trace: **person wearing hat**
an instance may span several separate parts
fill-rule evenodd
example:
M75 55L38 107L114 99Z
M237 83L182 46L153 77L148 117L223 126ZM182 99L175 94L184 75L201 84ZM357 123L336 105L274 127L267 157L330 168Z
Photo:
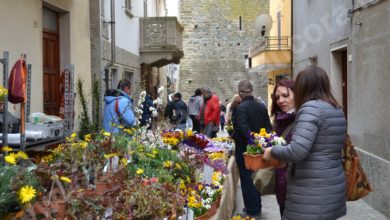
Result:
M241 186L245 209L245 211L240 216L254 218L256 219L261 217L261 195L256 189L251 178L253 171L246 169L244 159L243 153L246 152L246 147L248 143L247 136L250 132L259 132L261 128L265 128L269 133L272 129L269 116L265 106L256 100L252 94L253 90L252 84L247 80L241 80L238 85L238 93L241 99L241 103L237 107L232 116L233 127L234 129L233 138L236 146L235 153L236 161L239 171Z

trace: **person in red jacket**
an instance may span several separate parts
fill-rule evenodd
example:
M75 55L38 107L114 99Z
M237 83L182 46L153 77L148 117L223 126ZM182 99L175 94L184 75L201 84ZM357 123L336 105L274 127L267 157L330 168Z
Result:
M204 99L204 102L201 108L200 119L200 121L202 133L211 138L212 138L216 137L216 133L219 131L220 117L220 109L219 100L217 96L211 92L210 88L206 87L203 90L202 94Z

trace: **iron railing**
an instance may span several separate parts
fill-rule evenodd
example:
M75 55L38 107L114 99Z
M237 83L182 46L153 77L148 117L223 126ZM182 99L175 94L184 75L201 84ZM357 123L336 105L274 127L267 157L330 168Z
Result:
M287 50L291 49L291 37L289 36L266 36L256 45L252 48L250 50L251 57L263 51L276 50Z

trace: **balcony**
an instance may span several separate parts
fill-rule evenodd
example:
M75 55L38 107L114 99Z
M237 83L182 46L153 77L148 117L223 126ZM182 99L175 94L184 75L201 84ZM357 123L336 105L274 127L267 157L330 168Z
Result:
M161 67L171 63L179 64L180 59L183 55L182 38L183 27L179 24L176 17L146 17L144 18L140 18L140 54L141 64L148 64L154 67Z
M264 38L259 42L259 43L252 48L250 50L250 57L253 57L264 51L279 50L290 50L291 48L291 40L289 36L280 36L282 37L274 36L268 36Z
M260 70L263 70L271 68L272 69L277 67L284 68L290 65L291 61L291 37L287 36L281 37L273 37L269 36L264 38L255 46L250 49L249 54L252 64L252 68L256 68Z

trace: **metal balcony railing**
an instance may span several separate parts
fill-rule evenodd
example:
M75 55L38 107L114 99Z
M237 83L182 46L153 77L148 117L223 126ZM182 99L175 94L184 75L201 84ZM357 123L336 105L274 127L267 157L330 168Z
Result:
M289 36L280 36L282 37L274 36L266 36L256 45L252 48L250 49L250 53L251 57L263 51L276 50L287 50L291 49L291 37Z

